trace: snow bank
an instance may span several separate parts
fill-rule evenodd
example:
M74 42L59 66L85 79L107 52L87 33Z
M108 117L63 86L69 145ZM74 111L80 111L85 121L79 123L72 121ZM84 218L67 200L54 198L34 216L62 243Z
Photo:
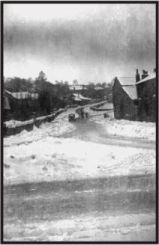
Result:
M90 117L90 121L92 121L104 126L103 130L105 129L106 132L111 135L116 136L128 137L139 138L155 141L156 139L156 124L151 122L141 122L137 121L121 120L114 119L114 115L113 110L111 111L106 111L109 116L109 118L104 118L104 112L98 111L94 112L87 108L86 110L92 117ZM112 109L112 104L110 103L106 103L101 106L98 108L107 109Z
M95 117L91 119L93 121L104 126L104 128L109 135L127 137L140 138L149 140L154 141L155 141L156 137L156 125L155 123L147 122L132 121L126 120L118 120L110 118L107 119L103 118L103 114L102 116Z
M155 123L139 122L135 122L131 121L127 122L126 120L120 120L116 121L112 121L111 124L109 120L109 125L107 129L108 133L114 132L112 133L115 135L119 135L132 137L141 138L152 140L155 140L156 132L155 127Z
M58 116L54 121L49 123L41 124L39 128L38 128L35 126L34 126L32 131L28 132L29 131L24 130L20 133L12 136L6 137L4 139L4 147L12 146L15 145L28 144L30 143L39 141L43 139L48 136L52 136L53 137L62 135L64 133L69 132L75 129L75 127L73 124L69 123L65 114Z

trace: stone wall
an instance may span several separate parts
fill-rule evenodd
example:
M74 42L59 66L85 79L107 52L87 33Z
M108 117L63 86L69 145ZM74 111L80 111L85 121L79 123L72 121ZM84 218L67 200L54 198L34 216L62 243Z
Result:
M34 124L37 127L39 127L42 123L49 122L53 121L58 115L67 110L65 109L61 109L56 112L52 114L45 116L36 118L32 120L29 121L31 122L22 122L22 124L17 126L7 127L4 122L3 127L3 136L8 136L17 134L24 130L30 131L33 130Z

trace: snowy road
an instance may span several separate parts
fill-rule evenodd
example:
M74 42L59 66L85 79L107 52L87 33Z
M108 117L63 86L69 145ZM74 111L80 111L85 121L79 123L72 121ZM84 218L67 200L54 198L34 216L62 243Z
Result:
M76 122L76 129L70 132L66 133L58 137L65 138L72 138L79 139L85 141L98 143L102 144L113 145L117 145L124 146L129 147L127 146L138 148L154 149L155 147L155 141L151 140L148 141L144 139L138 138L127 137L123 137L119 135L113 136L115 135L111 135L105 130L103 130L103 125L98 124L95 122L87 120L83 120L85 121Z
M73 124L68 122L68 114L74 112L74 109L70 109L65 113L61 114L54 122L42 125L39 129L35 128L32 132L22 132L21 134L5 138L4 143L4 181L5 185L4 190L4 239L10 241L18 240L25 241L111 241L151 241L155 240L155 125L151 123L146 123L123 121L118 121L108 119L104 119L103 115L95 117L91 117L88 121L78 122ZM88 107L87 110L93 115L99 113L91 112ZM131 132L134 137L130 136Z

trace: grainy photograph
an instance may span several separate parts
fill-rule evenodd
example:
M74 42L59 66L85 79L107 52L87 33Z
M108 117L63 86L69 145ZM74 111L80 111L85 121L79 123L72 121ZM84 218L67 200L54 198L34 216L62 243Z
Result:
M2 2L3 56L2 86L3 138L3 163L2 167L3 189L3 242L56 242L137 242L156 242L156 100L156 13L157 2L103 3L82 3L39 2L35 3L25 2Z

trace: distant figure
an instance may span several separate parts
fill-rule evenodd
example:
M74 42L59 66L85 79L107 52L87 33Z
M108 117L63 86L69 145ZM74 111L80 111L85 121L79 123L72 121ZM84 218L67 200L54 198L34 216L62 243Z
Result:
M77 112L80 118L81 119L88 118L88 112L87 114L84 110L84 108L79 108L76 110L76 114Z
M79 116L80 118L81 116L81 108L77 108L76 111L76 112Z
M85 112L85 116L87 119L89 115L88 112Z
M84 119L84 110L85 109L81 108L81 118Z

